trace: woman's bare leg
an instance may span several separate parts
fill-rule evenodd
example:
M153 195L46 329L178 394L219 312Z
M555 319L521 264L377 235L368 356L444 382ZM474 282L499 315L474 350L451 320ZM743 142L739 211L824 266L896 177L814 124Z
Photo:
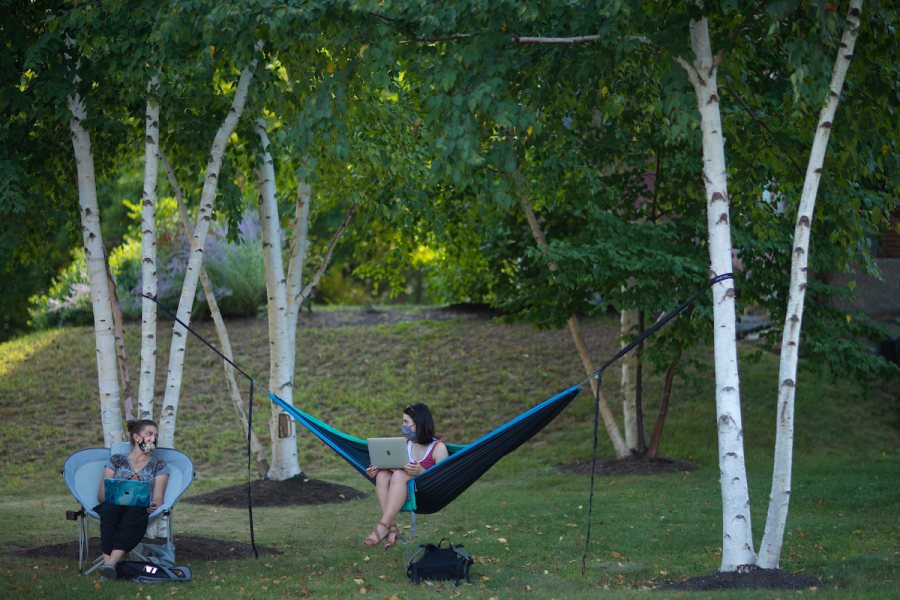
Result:
M388 495L384 506L381 523L391 524L400 511L407 498L407 483L411 477L403 470L398 469L393 471L388 490Z
M392 474L392 470L380 470L376 476L376 494L382 513L384 512L389 490Z

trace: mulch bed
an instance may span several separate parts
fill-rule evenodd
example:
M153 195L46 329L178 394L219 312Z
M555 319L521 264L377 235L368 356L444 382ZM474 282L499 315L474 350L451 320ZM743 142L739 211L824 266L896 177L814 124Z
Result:
M275 507L295 505L317 505L331 503L340 503L366 497L365 493L350 487L319 480L306 478L301 476L282 481L264 480L255 480L250 483L252 507ZM222 506L232 508L248 508L248 485L243 483L183 499L181 502Z
M708 591L734 589L754 590L761 589L803 590L808 589L816 590L824 587L826 583L813 577L801 574L792 573L776 569L765 569L752 567L743 572L721 572L711 575L691 578L683 581L664 585L656 589L684 591Z
M595 473L599 476L644 475L652 475L661 473L693 471L694 467L690 462L660 458L650 459L638 457L629 457L621 459L597 459ZM569 473L590 475L592 467L592 460L582 460L557 467L561 471Z
M206 561L211 560L249 558L254 558L252 546L247 543L212 539L203 537L183 536L175 535L174 540L178 563L186 563L192 560ZM20 552L22 556L33 558L70 558L77 562L78 552L77 539L70 542L27 549ZM100 537L91 537L89 546L90 554L86 559L87 565L100 553ZM283 551L272 547L257 546L260 555L280 555Z

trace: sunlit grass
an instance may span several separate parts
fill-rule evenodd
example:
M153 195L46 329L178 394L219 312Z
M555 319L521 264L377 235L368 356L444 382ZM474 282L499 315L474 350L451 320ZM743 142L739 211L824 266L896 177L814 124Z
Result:
M449 584L415 587L406 581L404 549L367 551L359 544L375 523L374 497L339 505L255 509L256 542L285 552L255 560L192 561L195 582L161 587L97 583L74 573L76 559L25 559L17 551L76 539L75 523L63 520L64 510L76 508L58 472L67 455L78 448L101 445L93 335L88 328L71 328L32 335L0 345L0 530L6 567L0 571L0 595L49 598L183 597L188 598L352 597L446 597L628 598L646 594L661 583L714 572L721 558L721 503L719 495L713 378L709 367L678 374L661 454L696 464L694 472L597 479L594 499L591 543L583 576L581 566L588 506L589 477L560 473L558 465L590 458L594 403L583 393L554 423L500 463L439 514L418 516L418 542L447 538L464 543L477 557L472 583L456 588ZM435 410L440 434L450 442L468 442L584 376L566 331L537 331L530 327L476 319L300 329L294 403L354 436L392 433L404 404L422 399ZM830 598L884 598L896 595L900 516L896 382L855 383L802 369L799 380L793 493L782 564L785 569L814 576L828 583L818 594ZM246 441L236 421L217 356L190 339L175 443L193 458L198 476L188 496L247 481ZM743 421L756 544L762 535L771 475L777 359L765 354L757 363L742 362ZM249 543L247 511L180 503L175 528L178 534ZM371 487L323 444L301 430L298 444L301 464L307 475L371 492ZM237 361L266 385L268 343L263 318L229 323ZM587 321L588 341L599 357L614 346L615 321ZM254 402L254 429L266 444L271 403L259 393ZM647 425L652 428L660 387L659 376L650 375L646 384ZM728 598L786 598L796 592L729 592ZM159 390L163 380L170 333L161 325ZM125 342L131 360L138 358L139 330L129 325ZM604 389L615 410L619 407L615 376L606 375ZM196 329L214 341L211 325L199 322ZM601 431L600 457L613 453ZM673 593L653 591L652 598L679 597ZM698 348L701 360L710 349Z

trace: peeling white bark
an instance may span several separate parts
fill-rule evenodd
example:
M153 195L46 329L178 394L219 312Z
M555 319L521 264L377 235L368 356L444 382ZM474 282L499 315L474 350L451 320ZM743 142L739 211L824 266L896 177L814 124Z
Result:
M176 315L179 320L189 325L191 313L201 270L205 243L212 218L213 208L223 156L229 139L243 111L249 87L257 62L255 58L242 71L229 112L218 130L211 147L201 195L199 215L192 240L192 245ZM159 446L173 448L176 419L181 389L187 331L185 327L175 322L170 349L166 388L159 420ZM261 44L257 44L257 51L261 50Z
M265 477L268 471L268 461L257 436L255 432L251 432L242 399L242 391L235 378L235 369L224 359L222 363L228 385L233 407L240 423L245 437L250 433L250 442L251 452L257 461L257 470L260 477ZM216 330L222 354L233 362L234 355L223 317L217 303L214 290L206 272L205 266L201 266L200 280ZM172 187L178 207L186 237L190 240L193 236L193 229L178 179L164 151L160 147L159 152L160 162Z
M142 277L142 295L157 296L157 238L156 217L159 153L159 106L152 97L148 97L145 116L145 140L144 179L141 209ZM157 344L157 304L146 297L142 299L141 328L140 372L138 398L138 419L152 419L156 372ZM148 95L152 95L157 87L157 79L154 75L148 86Z
M80 212L85 253L90 286L94 324L101 422L105 447L109 447L112 443L123 439L122 415L120 405L120 393L117 375L114 325L109 293L106 262L101 232L94 165L90 136L82 124L87 116L83 100L76 94L66 98L71 115L70 125L74 154L76 161Z
M270 356L269 390L291 405L293 398L294 349L291 344L294 338L289 326L290 321L288 303L287 280L285 276L280 238L281 231L276 197L275 176L272 158L268 151L269 142L263 119L256 121L255 129L260 138L260 152L256 169L267 297L267 308ZM272 450L269 478L280 481L302 474L297 458L296 429L292 420L289 434L284 437L279 437L279 420L287 418L287 412L273 404L270 421L270 431Z
M744 453L736 338L735 293L732 279L713 285L714 353L716 385L716 401L720 478L723 509L723 539L721 571L736 571L740 566L756 564L752 533L749 492ZM691 38L695 59L692 65L678 59L686 71L696 93L701 120L703 159L703 176L706 193L711 271L712 276L732 272L732 250L724 143L716 78L718 59L712 56L707 20L691 21Z
M829 90L821 111L810 154L795 227L788 301L782 338L776 422L776 438L772 485L764 534L760 548L758 566L770 569L778 569L790 502L794 427L794 410L800 338L808 271L809 240L814 209L830 133L846 75L853 55L860 22L861 0L852 0L846 18L848 26L843 36L833 69Z

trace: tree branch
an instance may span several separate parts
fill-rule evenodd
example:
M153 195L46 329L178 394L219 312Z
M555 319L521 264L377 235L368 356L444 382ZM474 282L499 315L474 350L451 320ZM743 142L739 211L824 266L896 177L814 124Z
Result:
M330 241L321 263L317 271L309 283L303 289L297 301L298 306L306 300L318 284L329 263L334 250L339 240L342 236L350 221L355 213L357 205L355 202L350 206L341 223L336 230Z

